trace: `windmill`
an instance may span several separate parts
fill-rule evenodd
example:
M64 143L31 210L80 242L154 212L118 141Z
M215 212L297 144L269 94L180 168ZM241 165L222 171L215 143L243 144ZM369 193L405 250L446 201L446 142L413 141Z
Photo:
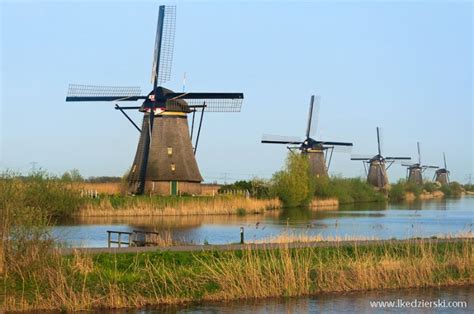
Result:
M312 94L310 102L306 132L304 141L297 137L269 135L264 135L261 142L264 143L275 144L292 145L286 147L291 151L298 149L309 158L311 170L317 177L327 177L334 149L338 146L347 147L352 147L353 143L341 142L320 141L314 139L318 117L320 98L313 95Z
M449 185L450 182L449 177L449 170L447 170L447 166L446 159L444 151L443 154L444 168L441 168L435 171L435 175L434 175L433 179L435 182L439 182L442 185Z
M434 166L423 165L421 161L421 157L420 142L417 142L418 159L418 163L410 164L403 164L403 166L407 167L407 179L409 182L413 182L419 185L423 185L423 179L422 175L426 169L427 169L431 168L436 169L440 167Z
M362 161L367 175L367 182L378 188L384 189L389 183L387 171L397 160L411 160L411 157L384 157L382 154L381 140L380 131L379 127L376 127L377 137L377 142L378 152L376 156L370 157L355 156L351 157L351 160L357 160ZM369 166L368 171L366 164Z
M116 104L115 109L120 111L133 125L140 133L136 154L128 177L130 193L137 194L150 193L175 195L179 193L200 194L202 179L195 157L204 112L240 112L243 97L243 93L211 93L175 92L160 85L170 79L171 67L173 54L176 14L176 6L160 6L159 10L151 76L152 90L146 95L141 95L140 87L117 87L70 84L68 91L66 102L131 102L142 101L141 106L124 106ZM137 110L143 113L143 119L141 128L126 114L124 110ZM192 142L195 114L198 110L200 114L200 119L194 146ZM190 135L187 117L192 112L192 126Z

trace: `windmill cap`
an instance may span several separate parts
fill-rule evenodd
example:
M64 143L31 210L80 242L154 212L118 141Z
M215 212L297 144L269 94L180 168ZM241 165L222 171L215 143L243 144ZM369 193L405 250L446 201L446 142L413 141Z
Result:
M168 111L181 112L188 113L192 111L189 108L188 104L185 100L181 99L169 99L171 100L162 101L155 104L155 107L164 108ZM148 96L141 106L140 111L144 112L148 108L154 107L155 93L153 90L146 96ZM157 93L158 97L162 97L164 98L167 94L174 93L172 90L162 87L157 87Z

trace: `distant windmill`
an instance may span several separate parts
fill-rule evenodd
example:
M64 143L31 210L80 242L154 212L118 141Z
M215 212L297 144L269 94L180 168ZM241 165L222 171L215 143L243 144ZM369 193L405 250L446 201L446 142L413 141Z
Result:
M298 137L268 135L264 135L261 142L263 143L291 145L286 147L292 151L294 149L298 149L309 158L311 170L317 177L327 177L334 149L336 146L353 147L352 143L343 142L321 141L315 140L314 138L316 131L320 101L320 96L316 97L312 94L310 104L305 138L303 141Z
M158 85L170 80L174 41L176 12L175 6L160 6L159 11L152 67L152 91L146 95L141 95L140 87L117 87L70 84L66 101L101 102L144 101L140 106L123 106L115 105L115 109L120 110L140 133L136 154L128 179L129 183L129 192L136 194L151 193L176 195L180 193L199 194L201 190L200 183L203 179L199 171L195 157L204 112L236 112L240 111L243 98L243 93L211 93L175 92ZM140 129L125 112L128 109L137 110L143 113L142 127ZM194 147L192 143L194 124L194 115L197 110L202 113ZM190 135L187 117L188 113L193 113L192 128Z
M407 167L407 178L408 182L413 182L419 185L423 185L423 173L425 170L430 168L435 169L440 168L437 166L433 166L423 165L421 161L421 157L420 142L417 142L418 159L418 163L412 164L403 164L403 166Z
M411 157L383 157L382 152L380 134L379 126L376 128L377 136L378 154L372 157L361 156L357 156L351 157L351 160L357 160L362 161L367 175L367 182L378 188L385 188L389 183L387 171L395 161L400 160L411 160ZM370 165L369 166L368 172L366 164ZM388 163L388 166L385 165Z
M449 185L450 181L449 176L449 169L448 171L447 166L446 159L444 151L443 154L444 168L437 169L433 178L435 182L439 182L442 185Z

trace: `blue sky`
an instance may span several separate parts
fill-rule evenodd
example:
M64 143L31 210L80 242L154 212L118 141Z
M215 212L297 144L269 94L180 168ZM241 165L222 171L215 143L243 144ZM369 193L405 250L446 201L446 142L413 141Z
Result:
M262 133L300 136L304 134L310 94L318 94L322 98L317 138L326 140L353 141L353 154L371 154L376 152L375 126L383 126L385 154L416 156L416 141L422 141L422 161L431 164L442 164L442 151L446 153L453 180L465 181L467 173L473 173L473 6L471 2L278 2L177 2L177 25L172 80L164 86L181 91L183 72L187 73L186 90L191 91L242 91L246 95L241 113L215 113L206 115L197 157L205 181L242 179L254 176L268 177L282 166L287 152L283 146L260 144ZM76 167L85 176L122 175L132 163L139 135L111 103L64 103L68 83L141 86L143 91L148 91L158 7L158 1L128 2L6 2L1 3L1 130L0 167L26 172L31 168L31 162L56 174ZM351 176L364 175L362 163L349 161L350 154L336 154L331 165L330 173ZM394 181L405 175L405 168L395 165L390 170L390 179ZM135 112L132 117L139 123L141 114Z

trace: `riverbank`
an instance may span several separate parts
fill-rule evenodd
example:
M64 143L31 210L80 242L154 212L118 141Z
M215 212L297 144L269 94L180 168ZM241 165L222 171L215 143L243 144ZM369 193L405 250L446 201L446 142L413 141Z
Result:
M401 242L388 242L366 245L356 243L322 247L294 247L283 245L277 248L265 247L255 250L250 247L229 251L214 250L189 252L161 251L118 254L103 253L94 255L76 252L70 256L39 254L28 256L30 265L18 265L22 260L9 260L10 265L2 281L5 300L3 305L5 310L71 310L113 308L136 308L151 305L219 300L252 299L283 296L287 297L332 292L474 284L473 240L439 241L421 239Z
M135 216L168 216L209 215L232 215L261 214L266 211L281 208L281 202L277 199L257 199L234 195L219 195L217 196L191 196L173 197L151 196L104 196L97 199L87 199L84 203L74 215L80 217Z

